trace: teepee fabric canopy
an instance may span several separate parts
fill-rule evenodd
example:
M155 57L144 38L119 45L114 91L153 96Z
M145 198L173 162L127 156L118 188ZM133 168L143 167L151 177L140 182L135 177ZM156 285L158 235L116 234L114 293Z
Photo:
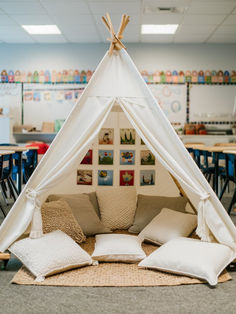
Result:
M15 203L8 215L0 227L0 251L3 252L25 232L29 231L32 238L42 237L42 224L40 207L50 193L55 191L58 184L63 182L75 169L86 153L93 142L114 106L120 106L134 128L157 159L170 174L176 179L187 196L198 212L198 222L197 233L203 241L217 241L230 247L236 251L236 229L233 223L203 175L187 151L153 96L125 49L121 47L116 50L113 42L113 53L107 52L97 68L92 78L58 134ZM71 190L65 184L65 191Z

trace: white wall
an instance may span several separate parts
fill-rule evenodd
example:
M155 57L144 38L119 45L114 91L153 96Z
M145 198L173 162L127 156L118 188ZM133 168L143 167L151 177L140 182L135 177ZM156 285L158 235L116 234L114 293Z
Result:
M193 70L208 69L212 70L216 69L231 70L236 69L236 44L193 44L189 45L185 44L126 44L128 50L139 70L145 69L149 71L158 70L186 70L188 69ZM72 68L87 69L95 69L110 44L106 44L0 44L0 69L12 69L32 70L39 69L59 70Z

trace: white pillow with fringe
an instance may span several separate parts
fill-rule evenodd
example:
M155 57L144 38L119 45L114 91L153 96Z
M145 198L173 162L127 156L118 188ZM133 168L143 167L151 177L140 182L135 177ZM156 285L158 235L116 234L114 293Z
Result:
M36 281L43 281L45 277L71 269L93 264L93 261L89 254L81 248L78 244L62 231L58 230L53 232L45 234L40 238L35 239L27 238L18 241L9 247L9 251L15 255L36 278Z
M106 262L118 262L133 263L141 261L146 255L141 246L141 242L137 236L121 234L104 234L102 235L96 235L95 249L92 255L92 257L94 260Z
M156 250L137 265L142 268L147 268L159 270L176 274L180 274L205 280L212 286L216 285L218 281L218 277L225 268L229 264L234 260L235 254L233 250L226 246L221 244L205 242L195 239L180 237L169 241Z

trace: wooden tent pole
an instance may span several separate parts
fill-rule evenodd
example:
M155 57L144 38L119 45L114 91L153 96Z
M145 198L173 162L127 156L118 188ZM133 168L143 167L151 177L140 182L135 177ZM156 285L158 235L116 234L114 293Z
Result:
M123 39L123 34L124 30L127 25L129 21L129 16L123 14L122 17L118 32L116 33L115 33L109 13L105 13L107 14L104 16L102 16L102 20L106 26L111 36L112 37L107 39L112 43L110 45L108 54L112 56L113 50L121 50L122 48L126 49L125 45L121 42L122 37Z
M181 194L185 197L186 197L190 205L196 214L197 214L197 210L196 209L192 203L187 196L185 192L181 186L176 178L170 173L169 173L172 178L174 182L178 188Z

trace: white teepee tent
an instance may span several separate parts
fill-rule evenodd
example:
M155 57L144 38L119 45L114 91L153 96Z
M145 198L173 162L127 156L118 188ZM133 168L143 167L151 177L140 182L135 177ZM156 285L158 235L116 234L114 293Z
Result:
M109 17L107 14L107 21L104 17L105 23L111 33L111 46L100 63L88 85L67 119L64 125L35 171L4 221L0 228L0 252L3 252L28 229L31 237L40 237L42 233L42 226L40 210L40 205L52 191L56 193L58 184L63 186L65 193L71 190L66 183L66 178L76 169L77 165L83 158L111 111L113 105L120 106L135 130L165 169L174 177L198 212L198 222L197 233L202 240L209 241L215 240L232 248L236 251L236 229L230 218L203 175L196 165L164 114L158 105L155 99L120 41L123 31L129 20L128 16L123 16L121 26L116 36Z

